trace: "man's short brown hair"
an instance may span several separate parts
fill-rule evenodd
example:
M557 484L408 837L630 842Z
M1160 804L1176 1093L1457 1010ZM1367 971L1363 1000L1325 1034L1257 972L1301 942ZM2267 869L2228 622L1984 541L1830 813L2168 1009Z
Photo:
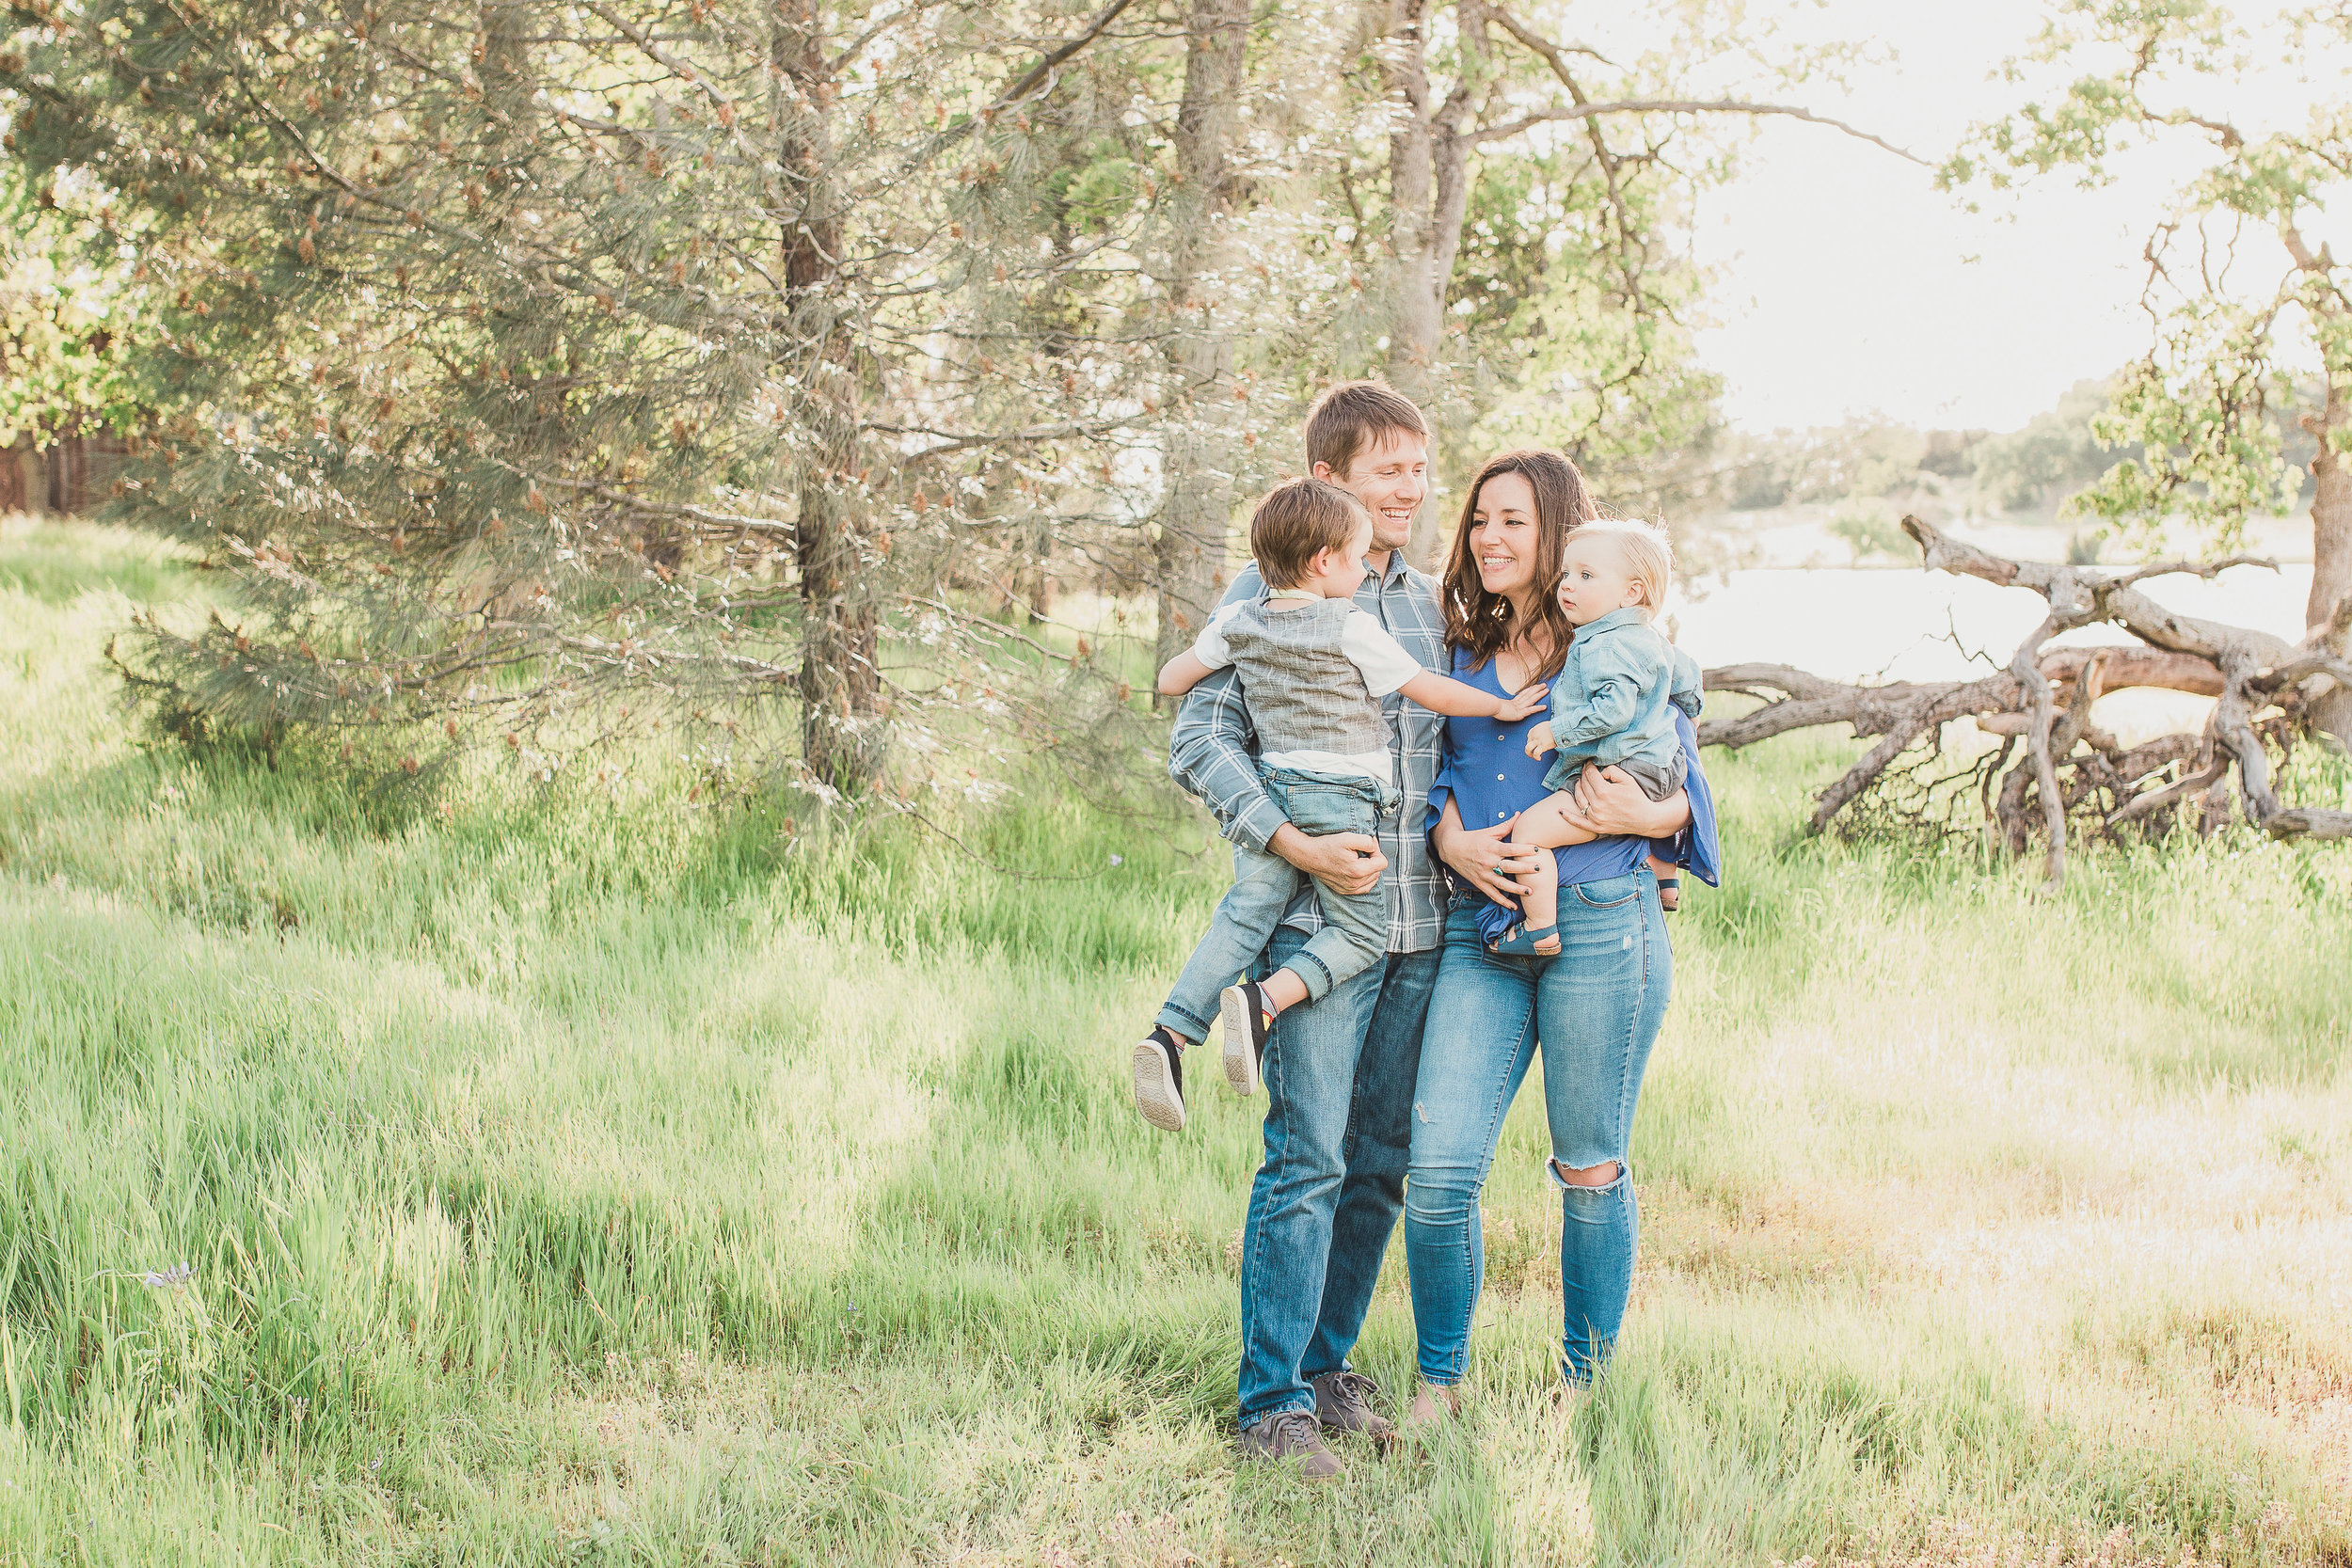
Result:
M1427 442L1432 436L1425 416L1415 404L1381 380L1358 380L1330 387L1311 404L1305 422L1305 455L1310 472L1318 463L1327 465L1332 478L1345 481L1356 459L1390 436L1405 434Z
M1313 478L1299 478L1278 485L1259 502L1251 519L1249 538L1252 554L1268 587L1295 587L1306 578L1316 555L1324 549L1344 549L1358 530L1369 524L1369 515L1355 496L1334 484Z

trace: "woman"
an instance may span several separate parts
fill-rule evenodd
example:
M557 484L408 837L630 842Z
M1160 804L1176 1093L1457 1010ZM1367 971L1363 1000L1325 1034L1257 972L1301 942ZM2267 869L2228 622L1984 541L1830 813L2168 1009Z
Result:
M1562 1190L1563 1376L1587 1386L1611 1350L1629 1295L1639 1218L1627 1154L1643 1070L1671 991L1672 958L1648 855L1686 864L1710 885L1718 879L1712 806L1687 720L1677 720L1690 767L1684 794L1652 803L1632 784L1588 773L1580 792L1594 840L1556 850L1562 945L1556 957L1494 957L1481 942L1477 911L1487 897L1507 902L1528 863L1504 842L1516 815L1544 798L1545 763L1524 755L1523 726L1467 719L1449 721L1439 776L1430 794L1431 842L1454 888L1419 1070L1405 1212L1406 1245L1422 1383L1411 1418L1425 1421L1455 1409L1484 1266L1478 1200L1506 1114L1541 1042L1553 1182ZM1470 489L1440 592L1455 678L1505 694L1560 671L1572 631L1554 597L1565 535L1597 515L1580 472L1556 451L1517 451L1489 461Z

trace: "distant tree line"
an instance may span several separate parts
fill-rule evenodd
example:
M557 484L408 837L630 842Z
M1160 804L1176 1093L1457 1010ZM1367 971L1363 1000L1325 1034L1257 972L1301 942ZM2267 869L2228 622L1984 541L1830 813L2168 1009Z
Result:
M2079 380L2049 409L2014 431L1917 429L1884 420L1862 419L1838 427L1726 438L1722 445L1729 460L1723 501L1729 511L1755 512L1787 505L1894 496L1942 505L1948 515L2059 515L2120 464L2143 460L2144 448L2128 440L2110 447L2098 431L2110 407L2113 388L2136 372L2127 370L2111 378ZM2316 491L2309 470L2319 447L2315 436L2289 419L2273 419L2279 460L2302 482L2291 504L2309 504ZM2317 389L2305 389L2297 405L2322 401Z

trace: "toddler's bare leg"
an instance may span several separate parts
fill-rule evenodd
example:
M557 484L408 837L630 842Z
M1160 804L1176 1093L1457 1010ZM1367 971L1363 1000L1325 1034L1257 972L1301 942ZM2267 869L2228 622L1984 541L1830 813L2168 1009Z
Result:
M1647 861L1648 867L1660 883L1660 900L1661 911L1672 911L1679 908L1678 866L1651 855Z
M1568 791L1554 793L1520 814L1511 834L1511 843L1555 848L1591 841L1596 835L1591 831L1573 825L1565 814L1573 808L1573 796Z
M1516 880L1522 891L1520 900L1523 922L1531 932L1556 926L1558 880L1555 859L1547 847L1535 847L1535 868L1520 875ZM1555 928L1551 935L1534 940L1533 946L1536 953L1547 956L1556 955L1560 950L1559 936Z
M1567 821L1565 811L1573 806L1573 796L1567 792L1556 792L1519 815L1510 838L1512 846L1538 848L1536 870L1517 879L1522 890L1521 905L1523 923L1532 930L1557 924L1557 864L1548 849L1589 841L1595 834ZM1556 935L1536 941L1534 950L1545 955L1556 954L1561 948Z

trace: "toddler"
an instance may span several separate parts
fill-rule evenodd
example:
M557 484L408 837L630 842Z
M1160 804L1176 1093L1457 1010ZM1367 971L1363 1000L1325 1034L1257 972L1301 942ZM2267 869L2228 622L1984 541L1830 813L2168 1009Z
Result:
M1161 693L1182 695L1216 670L1232 667L1259 745L1258 772L1275 804L1305 834L1375 833L1379 819L1399 809L1390 727L1380 701L1393 691L1441 714L1518 720L1541 706L1541 686L1502 699L1425 668L1352 598L1364 578L1373 532L1372 517L1350 492L1323 481L1300 478L1278 486L1259 503L1250 525L1250 547L1269 594L1263 600L1230 603L1214 614L1191 650L1171 659L1158 676ZM1184 1125L1182 1053L1204 1036L1213 1006L1222 1022L1225 1075L1243 1093L1257 1092L1271 1022L1283 1008L1320 997L1385 957L1391 933L1385 888L1347 895L1317 884L1324 925L1291 961L1260 983L1234 983L1262 953L1305 875L1273 853L1237 847L1235 881L1133 1059L1136 1101L1146 1120L1171 1132Z
M1635 780L1653 801L1667 799L1682 787L1688 765L1669 707L1677 707L1695 720L1703 699L1698 668L1651 626L1671 581L1671 547L1664 531L1638 522L1594 522L1570 533L1565 547L1558 602L1575 632L1565 664L1551 687L1549 721L1531 727L1525 748L1531 759L1557 752L1544 785L1555 793L1518 816L1510 843L1549 848L1588 840L1593 835L1564 818L1584 764L1617 768ZM1510 956L1550 956L1558 953L1556 866L1549 853L1537 855L1538 870L1520 878L1522 911L1489 903L1480 913L1481 932L1490 951ZM1678 904L1678 876L1653 857L1663 909Z

